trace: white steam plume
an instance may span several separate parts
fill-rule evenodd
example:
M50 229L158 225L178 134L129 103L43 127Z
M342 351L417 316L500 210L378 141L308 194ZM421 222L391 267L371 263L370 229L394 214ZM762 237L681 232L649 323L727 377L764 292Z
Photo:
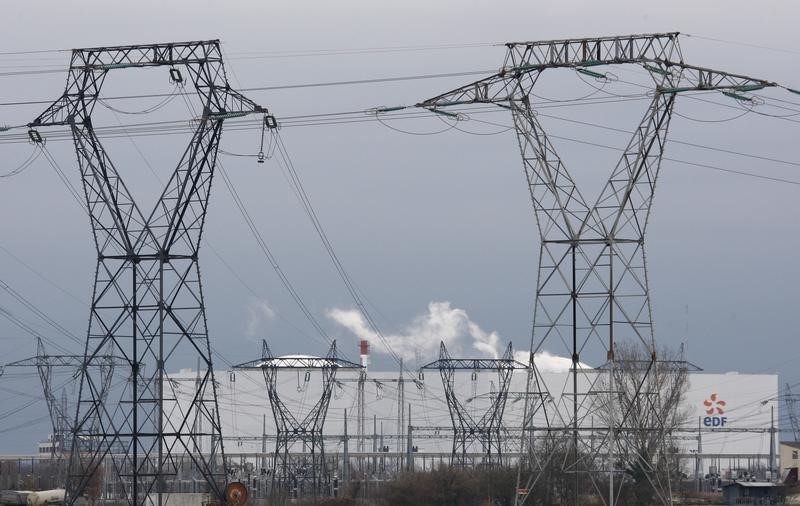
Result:
M568 372L572 366L572 362L571 358L554 355L546 351L541 351L534 354L534 361L538 371L542 373L559 373ZM514 357L517 361L527 365L529 360L529 353L526 351L514 351ZM579 368L590 368L590 366L579 361Z
M450 302L429 302L427 314L416 317L402 332L383 335L394 352L407 361L419 356L431 361L438 357L438 349L440 341L444 342L453 355L462 355L473 356L477 350L479 356L499 357L503 351L503 344L500 337L496 331L488 332L471 320L465 310L452 307ZM359 310L335 308L327 311L327 316L359 338L369 341L376 352L387 353L379 337L368 325ZM570 359L542 352L536 354L535 361L543 372L559 372L568 370L571 366ZM514 357L524 364L528 364L528 351L517 351ZM464 340L469 340L473 351L464 349Z
M393 351L406 360L414 359L418 355L432 359L437 356L439 344L442 340L448 348L457 353L461 351L461 341L466 337L472 339L473 347L482 353L496 358L498 355L499 337L496 332L487 333L469 319L465 310L452 308L450 302L431 302L428 306L428 314L416 317L401 333L384 334L384 338ZM378 336L367 324L359 310L334 308L327 312L328 317L349 330L359 338L369 341L375 351L386 353L385 346Z

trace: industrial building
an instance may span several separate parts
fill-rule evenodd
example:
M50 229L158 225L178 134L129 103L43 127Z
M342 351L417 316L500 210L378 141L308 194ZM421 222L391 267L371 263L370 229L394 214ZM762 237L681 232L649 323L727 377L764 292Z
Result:
M416 465L428 467L436 462L448 462L452 448L453 427L441 378L434 372L370 371L363 382L364 398L363 421L359 414L359 371L342 371L336 376L324 427L326 454L341 456L345 451L344 434L348 440L347 452L351 458L378 450L404 458L410 440ZM767 472L770 455L777 464L778 376L773 374L710 373L697 371L688 373L688 386L679 410L685 423L672 436L681 453L683 469L687 475L734 477L739 470ZM257 371L232 371L218 375L218 400L227 455L255 458L274 451L276 428L262 374ZM322 384L318 372L298 369L279 374L278 387L284 403L298 417L304 416L320 397ZM498 388L496 372L456 371L454 381L455 391L464 407L476 420L486 411ZM519 436L523 418L526 371L518 370L513 374L503 417L504 451L512 463L519 454ZM177 398L190 394L196 371L183 370L169 378ZM568 385L569 371L543 373L548 385ZM587 415L584 423L597 425L599 439L603 420ZM554 406L563 406L566 396L552 392ZM475 447L470 450L479 456L483 449ZM583 383L584 394L590 385Z

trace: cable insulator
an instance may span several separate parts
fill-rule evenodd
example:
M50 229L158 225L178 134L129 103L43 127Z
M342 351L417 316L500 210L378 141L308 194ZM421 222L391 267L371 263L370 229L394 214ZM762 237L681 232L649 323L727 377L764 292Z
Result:
M606 74L596 72L583 68L576 68L577 72L594 78L598 80L603 80L607 78Z
M672 75L670 71L661 68L653 65L645 64L644 63L643 67L650 72L653 73L659 74L663 76L670 76Z
M763 105L764 101L759 97L743 95L733 91L723 90L722 94L726 96L734 99L741 102L745 102L749 103L753 105Z
M29 129L28 131L28 135L31 142L35 144L42 144L43 142L43 138L39 132L35 129Z
M265 161L264 145L266 130L269 129L273 129L277 128L277 123L275 117L271 115L265 115L262 124L262 128L260 145L260 149L257 155L257 163L264 163Z
M170 78L170 80L174 83L178 84L183 83L183 78L181 73L179 69L175 68L170 68L169 72Z

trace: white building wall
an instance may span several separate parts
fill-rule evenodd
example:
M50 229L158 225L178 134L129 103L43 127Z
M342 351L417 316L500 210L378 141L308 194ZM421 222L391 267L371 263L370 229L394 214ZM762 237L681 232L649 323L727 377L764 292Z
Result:
M740 455L769 454L771 411L774 406L776 423L779 418L777 401L778 375L758 374L714 374L698 372L689 374L689 384L682 410L685 414L685 425L691 429L702 428L702 451L706 454ZM262 424L266 421L266 434L275 435L275 426L262 374L258 371L217 372L219 409L228 453L261 451ZM410 406L413 425L451 427L451 422L438 371L426 371L423 378L412 372L406 375L403 433ZM365 390L366 451L372 450L373 420L377 421L377 434L397 435L398 372L369 372ZM339 371L328 411L325 434L343 435L346 409L348 435L357 435L357 371ZM286 371L279 373L279 391L283 401L300 420L318 400L321 390L320 371ZM473 417L479 418L488 407L490 394L497 390L497 373L480 372L473 381L471 372L456 372L456 389L463 404ZM570 419L572 397L560 394L571 391L571 375L564 373L544 373L544 380L553 400L551 408L562 411L565 421ZM506 427L521 427L525 400L512 394L525 390L525 371L515 371L504 418ZM445 431L441 440L415 439L420 452L447 452L451 444ZM191 393L193 373L183 370L177 377L187 380L170 382L180 400ZM696 432L686 432L678 442L686 453L697 448ZM598 371L579 375L579 390L586 392ZM581 396L581 408L586 414L591 409L589 396ZM584 425L604 426L603 422L587 414ZM341 451L341 443L326 442L327 452ZM398 447L397 441L387 437L383 444L395 451ZM763 432L730 432L742 429L758 429ZM356 451L356 443L351 440L350 451ZM268 441L268 452L274 448L274 442ZM715 393L717 403L711 400Z

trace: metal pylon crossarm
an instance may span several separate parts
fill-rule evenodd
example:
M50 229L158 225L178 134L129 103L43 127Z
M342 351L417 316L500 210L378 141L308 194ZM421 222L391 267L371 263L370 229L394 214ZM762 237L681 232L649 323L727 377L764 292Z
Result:
M66 124L71 130L96 249L97 265L77 417L67 487L67 501L74 504L95 476L105 468L116 478L115 499L136 505L158 500L171 491L170 478L192 469L187 476L205 483L204 491L222 501L226 479L219 413L198 261L199 249L224 120L228 117L267 113L264 108L232 89L227 81L219 40L77 49L72 52L65 92L28 125L31 129ZM196 119L195 131L153 209L144 214L95 133L91 116L106 78L117 69L169 67L171 79L182 81L184 71L201 101L202 115ZM179 360L197 358L201 367L193 396L184 402L169 393L167 370ZM100 395L102 380L92 367L104 353L124 357L125 365L116 369L122 386L117 389L114 409L108 409Z

